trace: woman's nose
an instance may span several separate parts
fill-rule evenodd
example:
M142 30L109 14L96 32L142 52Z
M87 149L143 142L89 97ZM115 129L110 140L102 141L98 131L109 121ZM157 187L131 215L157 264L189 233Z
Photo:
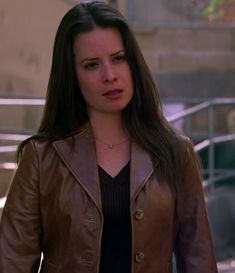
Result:
M116 81L117 79L117 77L115 71L112 67L111 65L108 65L104 67L103 72L103 79L105 83L112 83Z

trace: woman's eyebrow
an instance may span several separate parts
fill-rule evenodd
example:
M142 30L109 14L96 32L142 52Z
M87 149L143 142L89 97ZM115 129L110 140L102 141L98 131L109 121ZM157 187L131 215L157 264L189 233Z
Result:
M99 59L100 58L86 58L82 60L81 59L80 63L83 63L87 61L95 61Z
M120 53L124 52L125 54L125 50L124 49L120 49L122 50L118 50L117 52L111 54L111 56L114 56L119 54Z
M87 61L96 61L100 58L97 57L93 58L88 58L90 57L86 58L80 61L80 63L83 63ZM124 52L126 51L123 49L119 50L118 51L111 54L110 56L114 56Z

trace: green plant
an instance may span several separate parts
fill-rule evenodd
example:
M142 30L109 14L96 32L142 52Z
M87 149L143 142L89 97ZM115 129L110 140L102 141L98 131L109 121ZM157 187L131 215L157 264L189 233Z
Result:
M207 19L211 21L213 21L222 17L223 15L220 9L219 8L224 2L224 0L210 0L209 4L206 7L203 12L203 16Z

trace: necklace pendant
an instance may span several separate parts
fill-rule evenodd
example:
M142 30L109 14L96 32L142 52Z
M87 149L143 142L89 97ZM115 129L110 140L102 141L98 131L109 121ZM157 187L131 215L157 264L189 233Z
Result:
M127 142L129 139L129 138L121 142L113 144L110 144L101 140L97 138L95 138L95 140L100 142L104 144L104 145L110 149L112 149L117 146Z

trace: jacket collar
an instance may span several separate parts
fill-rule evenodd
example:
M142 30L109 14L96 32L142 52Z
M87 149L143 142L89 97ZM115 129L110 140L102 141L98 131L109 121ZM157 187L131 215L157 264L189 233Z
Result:
M92 134L91 129L89 125L87 125L77 134L72 137L66 139L55 141L53 144L55 148L61 159L74 176L76 179L87 192L99 208L101 209L101 197L99 181L99 177L97 165L97 161L95 147L94 138ZM148 153L144 151L141 147L134 142L131 142L131 153L130 186L131 184L130 190L131 200L133 200L139 191L153 171L153 166L152 161Z
M130 182L130 193L131 201L135 199L135 197L147 181L151 174L153 173L154 167L150 156L146 151L133 141L132 140L131 147L131 157Z

